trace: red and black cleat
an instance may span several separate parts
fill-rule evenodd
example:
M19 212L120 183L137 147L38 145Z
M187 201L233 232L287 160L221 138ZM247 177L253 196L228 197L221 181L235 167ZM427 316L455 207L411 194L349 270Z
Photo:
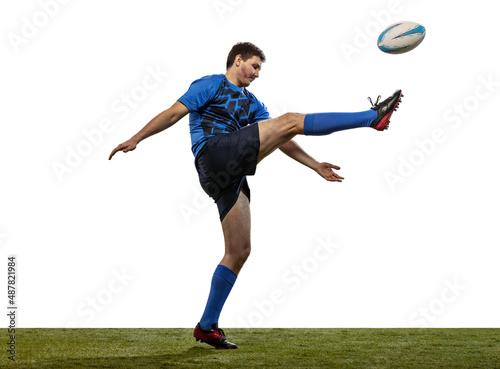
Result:
M199 323L198 323L194 330L193 334L196 339L196 341L200 341L208 344L218 349L237 349L237 345L227 341L226 337L222 329L218 328L218 324L213 324L212 329L206 330L202 330Z
M400 102L403 95L401 90L396 90L392 95L383 101L379 103L380 95L378 97L375 103L372 102L371 98L368 98L372 105L372 109L377 111L378 115L376 119L371 123L370 127L380 131L387 129L390 122L391 115L398 107Z

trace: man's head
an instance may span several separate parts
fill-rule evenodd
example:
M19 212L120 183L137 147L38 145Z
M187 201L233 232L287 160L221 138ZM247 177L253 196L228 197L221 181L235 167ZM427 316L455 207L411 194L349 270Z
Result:
M227 68L227 74L231 75L235 81L237 86L242 87L247 87L254 79L259 77L259 72L262 66L262 64L266 59L262 50L250 42L244 42L234 45L228 55L226 66Z

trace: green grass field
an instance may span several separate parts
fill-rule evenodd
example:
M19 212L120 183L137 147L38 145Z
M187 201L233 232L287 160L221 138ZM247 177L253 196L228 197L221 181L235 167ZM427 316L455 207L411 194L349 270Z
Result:
M500 368L500 329L238 329L225 329L229 340L238 344L238 350L217 350L207 345L196 342L192 336L192 329L16 329L16 360L13 364L8 358L7 348L8 336L6 329L3 337L2 360L1 367L39 368L266 368L484 368Z

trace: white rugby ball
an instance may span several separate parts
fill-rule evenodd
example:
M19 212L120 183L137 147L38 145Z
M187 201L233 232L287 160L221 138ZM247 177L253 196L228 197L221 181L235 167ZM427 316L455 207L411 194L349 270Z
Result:
M393 54L398 54L405 53L414 49L423 41L426 31L425 27L415 22L404 21L402 22L398 22L390 26L381 33L377 41L378 47L382 52Z

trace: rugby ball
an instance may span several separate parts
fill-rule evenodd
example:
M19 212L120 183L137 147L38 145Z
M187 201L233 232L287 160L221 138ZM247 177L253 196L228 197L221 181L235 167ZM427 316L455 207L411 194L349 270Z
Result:
M402 22L398 22L390 26L381 33L377 41L378 47L381 51L391 54L398 54L405 53L414 49L423 41L426 31L425 27L415 22L404 21Z

